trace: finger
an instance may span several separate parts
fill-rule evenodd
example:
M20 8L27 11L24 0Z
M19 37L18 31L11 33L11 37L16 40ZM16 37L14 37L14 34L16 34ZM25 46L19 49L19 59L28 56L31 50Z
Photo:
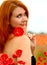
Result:
M36 35L34 34L32 34L28 33L28 37L31 39L35 39Z
M32 38L33 35L30 33L29 33L26 35L30 38Z

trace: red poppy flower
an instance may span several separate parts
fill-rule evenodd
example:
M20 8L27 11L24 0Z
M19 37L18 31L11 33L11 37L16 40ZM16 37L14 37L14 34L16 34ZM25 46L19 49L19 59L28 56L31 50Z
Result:
M14 63L12 58L8 58L7 61L7 65L12 64L10 65L15 65L15 63Z
M20 64L24 65L27 64L23 61L21 60L17 62Z
M13 58L16 58L21 56L22 54L22 49L21 51L20 49L16 51L15 54L12 55Z
M47 52L44 52L44 55L47 56Z
M46 60L45 56L43 59L44 60Z
M2 54L0 58L2 60L6 60L8 57L8 55L6 54Z
M14 35L17 36L22 36L24 32L22 28L20 27L16 27L13 31Z
M43 58L42 57L38 57L38 60L42 62L43 60Z
M44 65L47 65L47 62L44 62Z
M12 56L13 58L17 58L16 54L13 54Z
M8 58L8 55L6 54L2 54L0 57L0 65L13 65L11 64L15 65L15 64L12 58Z
M0 63L2 64L6 64L7 62L8 55L6 54L2 54L0 57Z
M40 62L37 62L36 65L40 65Z

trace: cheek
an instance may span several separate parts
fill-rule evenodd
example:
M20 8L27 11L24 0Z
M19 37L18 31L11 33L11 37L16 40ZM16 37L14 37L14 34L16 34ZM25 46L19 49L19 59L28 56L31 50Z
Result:
M17 25L21 23L21 20L20 20L16 18L11 18L11 25L13 26Z
M21 22L21 20L16 18L14 21L18 24L22 23Z

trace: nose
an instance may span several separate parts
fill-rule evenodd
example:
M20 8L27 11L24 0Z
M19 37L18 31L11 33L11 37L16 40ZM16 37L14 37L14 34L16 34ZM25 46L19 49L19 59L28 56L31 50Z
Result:
M23 24L25 22L27 22L27 18L28 20L27 16L23 16L22 19Z

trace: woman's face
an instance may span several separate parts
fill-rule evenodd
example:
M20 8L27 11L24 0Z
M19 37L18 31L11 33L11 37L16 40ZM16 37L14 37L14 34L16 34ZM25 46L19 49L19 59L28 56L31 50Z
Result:
M26 32L27 23L28 17L27 19L26 11L21 7L17 7L17 9L16 7L12 13L11 20L10 18L10 23L12 27L21 27L25 30L23 31Z

